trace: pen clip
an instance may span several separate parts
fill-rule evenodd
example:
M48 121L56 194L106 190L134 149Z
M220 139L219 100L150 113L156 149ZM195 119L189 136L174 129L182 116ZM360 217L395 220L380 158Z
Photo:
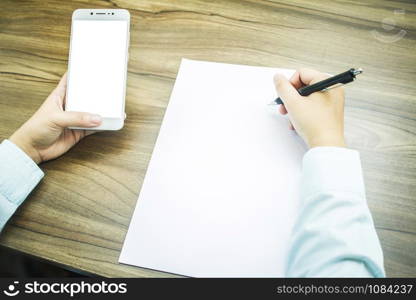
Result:
M339 83L337 84L332 86L324 89L320 91L325 92L329 90L339 87L344 85L343 83Z

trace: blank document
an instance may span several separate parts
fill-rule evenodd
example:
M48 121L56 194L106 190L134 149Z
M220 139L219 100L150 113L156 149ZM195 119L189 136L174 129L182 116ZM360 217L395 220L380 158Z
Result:
M267 105L277 97L272 77L278 72L290 77L294 70L226 64L182 59L178 74L132 219L125 240L119 261L126 264L195 277L284 277L285 262L292 230L299 204L299 188L302 158L307 148L298 135L288 128L288 118L279 114L276 106Z

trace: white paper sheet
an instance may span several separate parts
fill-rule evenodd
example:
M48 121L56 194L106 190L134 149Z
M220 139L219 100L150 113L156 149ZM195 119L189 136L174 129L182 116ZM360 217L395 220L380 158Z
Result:
M283 277L291 230L297 213L301 160L306 148L299 137L288 129L288 121L277 112L277 107L267 105L276 95L272 77L277 71L291 77L292 70L215 63L183 59L130 225L119 260L122 263L195 277Z

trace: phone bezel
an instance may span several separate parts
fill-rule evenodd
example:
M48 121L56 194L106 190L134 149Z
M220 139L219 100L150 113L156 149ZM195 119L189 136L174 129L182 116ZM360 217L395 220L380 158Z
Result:
M71 69L71 56L72 38L73 28L72 28L74 20L106 20L111 21L118 20L127 21L127 38L126 40L127 44L125 56L124 91L123 90L122 109L120 118L113 118L103 117L101 125L97 127L90 128L74 127L69 127L72 129L105 130L120 130L124 126L125 112L125 98L126 94L127 72L128 59L130 36L130 14L128 10L122 9L78 9L73 12L72 16L71 29L69 53L68 61L67 88L67 94L69 87L70 83ZM90 15L92 11L93 15ZM101 13L99 15L96 13Z

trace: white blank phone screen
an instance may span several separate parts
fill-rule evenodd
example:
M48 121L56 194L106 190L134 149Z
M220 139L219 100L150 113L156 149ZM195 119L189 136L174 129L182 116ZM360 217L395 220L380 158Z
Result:
M72 35L70 55L70 65L66 106L66 111L80 111L98 114L103 117L120 118L124 114L123 109L123 104L125 92L126 56L127 38L128 34L127 21L74 20L72 27Z

